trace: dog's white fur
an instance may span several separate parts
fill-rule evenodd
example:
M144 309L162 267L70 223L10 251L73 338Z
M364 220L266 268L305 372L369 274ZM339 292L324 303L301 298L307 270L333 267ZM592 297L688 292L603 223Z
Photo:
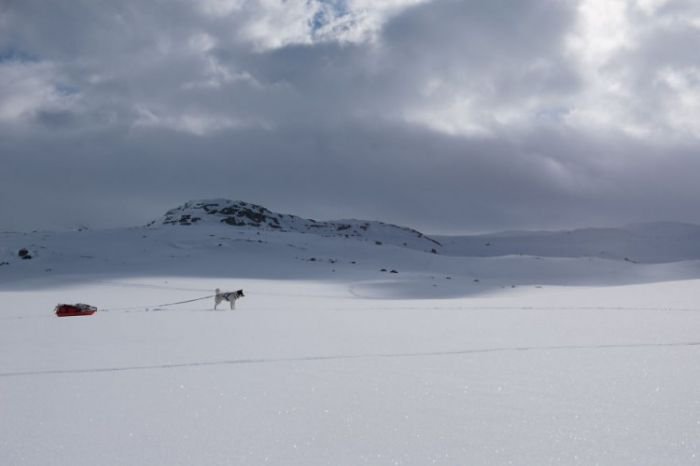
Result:
M235 309L235 304L236 300L241 298L245 296L242 289L237 291L229 292L222 292L217 288L215 291L214 299L215 301L214 309L216 310L217 306L223 301L228 301L230 304L230 308L231 310Z

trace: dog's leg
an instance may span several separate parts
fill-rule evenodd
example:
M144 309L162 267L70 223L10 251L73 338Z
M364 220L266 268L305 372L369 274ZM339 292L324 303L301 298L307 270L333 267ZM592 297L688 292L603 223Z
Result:
M233 310L235 309L235 303L236 299L235 298L231 298L233 299L230 299L230 309Z

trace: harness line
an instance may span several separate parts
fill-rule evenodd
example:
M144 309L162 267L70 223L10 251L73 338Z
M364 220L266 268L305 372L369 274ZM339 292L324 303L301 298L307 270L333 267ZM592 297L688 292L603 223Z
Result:
M142 306L119 308L108 308L98 309L98 312L105 312L124 311L140 309L144 309L164 307L172 306L182 304L213 298L216 295L210 295L206 296L189 300L182 301L169 303L159 304L151 306Z

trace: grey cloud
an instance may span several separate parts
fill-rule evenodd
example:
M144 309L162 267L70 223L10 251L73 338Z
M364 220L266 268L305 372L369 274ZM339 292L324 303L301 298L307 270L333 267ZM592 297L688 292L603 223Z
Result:
M77 223L91 223L90 217L110 225L144 223L184 199L223 196L258 202L275 209L318 218L371 217L415 226L430 231L481 230L487 228L534 227L619 223L654 218L700 220L687 215L694 206L695 182L688 169L699 168L689 152L667 164L661 153L638 147L645 162L627 167L624 154L616 154L616 141L596 141L576 135L557 137L550 134L529 135L526 141L511 142L495 138L479 140L445 137L416 128L392 127L326 128L322 133L308 129L277 132L272 139L266 131L245 131L198 138L177 132L149 131L127 136L98 134L80 144L70 138L57 145L54 139L42 141L4 164L11 169L0 177L1 199L24 199L25 209L14 216L17 224L34 222L47 198L64 206L50 215L67 216L65 208L71 210ZM19 173L31 183L22 187L13 182L9 173ZM86 193L96 193L102 207L84 203ZM591 152L603 159L595 166L582 161ZM551 160L559 160L560 169L552 170ZM13 211L9 205L2 205L5 212Z
M696 139L660 138L651 143L614 128L595 129L566 125L562 120L587 86L566 46L567 35L575 25L575 4L551 0L475 2L442 0L413 7L389 20L374 43L327 42L260 50L238 33L256 13L253 4L224 16L205 15L191 2L96 2L11 2L4 7L15 27L0 33L0 49L14 49L49 65L46 80L69 94L60 108L38 105L31 118L0 124L0 229L69 226L77 223L107 226L145 223L169 208L192 198L227 197L261 203L272 209L318 218L363 217L402 223L433 232L598 225L662 219L700 221L693 201L700 193L692 175L698 172ZM662 92L644 84L643 74L664 62L694 64L692 55L666 53L693 33L649 29L635 52L619 56L614 65L638 81L637 118L666 101ZM409 111L432 111L467 95L478 120L489 129L484 134L448 135L406 118ZM515 124L496 120L493 114L516 111L524 117ZM442 87L431 93L424 90L436 78Z
M529 66L540 60L551 65L568 80L574 78L563 57L564 35L571 26L574 16L573 4L546 0L513 2L498 0L491 2L461 1L448 1L426 4L405 13L388 24L384 36L391 53L399 58L401 65L414 69L419 67L422 74L435 75L467 82L480 78L488 78L494 89L509 91L511 87L527 86L530 93L543 91L539 86L548 86L547 92L553 92L552 85L561 78L550 79L544 74L535 79L520 81Z

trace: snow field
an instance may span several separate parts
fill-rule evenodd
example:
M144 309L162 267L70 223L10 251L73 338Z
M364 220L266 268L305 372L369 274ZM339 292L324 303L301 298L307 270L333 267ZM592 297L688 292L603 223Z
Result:
M700 456L700 311L697 307L698 280L606 287L522 287L451 299L375 299L356 294L372 281L334 282L156 276L108 279L30 290L0 291L0 457L0 465L206 465L509 464L694 465ZM205 296L229 285L247 292L234 311L210 311L213 299L160 309L157 304ZM77 298L110 310L90 317L56 318L50 313L55 303Z

